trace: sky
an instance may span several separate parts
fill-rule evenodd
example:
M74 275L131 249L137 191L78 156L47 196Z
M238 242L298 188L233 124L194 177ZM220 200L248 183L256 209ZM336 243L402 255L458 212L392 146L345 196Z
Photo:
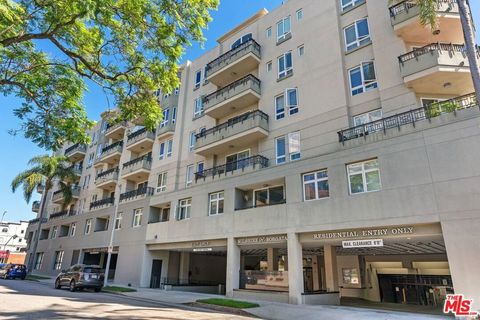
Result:
M0 144L4 152L0 159L0 220L3 212L7 211L4 221L10 221L29 220L35 218L35 214L31 210L31 202L27 204L23 198L22 190L18 190L15 194L11 192L10 183L16 174L26 169L28 160L34 156L47 153L21 136L12 137L7 130L19 128L19 121L12 115L12 110L21 104L16 98L0 96ZM216 44L216 39L263 8L271 11L282 3L282 0L222 0L218 10L212 13L213 20L204 34L207 39L202 48L199 44L195 44L186 50L184 60L193 60L201 55L206 50L213 48ZM107 102L103 94L98 88L91 86L85 96L84 103L90 118L97 120L100 114L107 106ZM476 25L480 25L480 1L470 1ZM480 39L480 28L478 28L476 39ZM32 201L39 199L39 195L35 194Z

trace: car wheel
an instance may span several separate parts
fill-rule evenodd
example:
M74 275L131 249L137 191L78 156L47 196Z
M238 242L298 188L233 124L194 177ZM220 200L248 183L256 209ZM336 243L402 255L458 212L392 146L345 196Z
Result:
M76 287L75 280L71 280L70 284L69 289L71 292L75 292L76 291Z
M95 287L94 290L96 292L100 292L101 291L101 287Z
M27 277L23 276L22 275L21 280L25 280L25 278Z
M58 279L56 279L55 284L55 289L61 289L61 287L60 280Z

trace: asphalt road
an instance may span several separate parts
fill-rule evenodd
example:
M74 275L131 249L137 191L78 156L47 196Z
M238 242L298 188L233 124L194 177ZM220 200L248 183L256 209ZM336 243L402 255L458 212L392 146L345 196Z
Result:
M191 308L180 305L165 305L153 302L132 299L124 296L105 293L96 293L92 291L85 290L81 292L70 292L66 289L57 290L50 286L38 282L15 280L2 280L0 282L0 319L127 319L131 320L142 319L194 319L207 320L226 319L245 320L250 318L227 314L211 312L207 310Z

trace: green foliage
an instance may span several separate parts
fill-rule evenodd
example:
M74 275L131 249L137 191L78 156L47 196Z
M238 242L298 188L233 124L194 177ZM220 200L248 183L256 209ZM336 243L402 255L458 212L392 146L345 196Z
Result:
M203 31L211 19L209 11L218 7L218 0L0 0L0 93L17 96L24 101L23 105L15 110L15 115L22 120L22 125L12 133L22 133L41 147L56 150L67 141L88 143L87 129L94 125L87 117L82 102L86 79L98 84L113 101L120 111L112 121L141 119L147 128L154 129L161 119L161 110L154 92L160 88L165 92L169 92L179 85L178 72L178 62L186 47L193 41L203 41ZM47 54L45 48L53 48L53 54Z
M203 299L197 300L197 302L206 304L210 304L214 305L223 306L227 307L240 309L253 308L259 307L259 304L242 301L231 300L229 299L215 298L211 298L209 299Z
M420 23L424 26L429 27L433 32L437 30L439 26L438 22L437 11L437 7L438 5L437 0L414 0L419 7L420 15L419 13ZM389 6L393 6L401 2L401 0L388 0Z
M461 106L457 103L453 101L444 101L446 102L442 102L434 103L428 106L426 110L426 116L429 118L436 117L442 114L443 113L451 113L457 110L461 109Z
M135 292L138 290L131 288L122 287L114 286L107 286L102 288L102 291L109 292L116 292L114 293L123 292Z

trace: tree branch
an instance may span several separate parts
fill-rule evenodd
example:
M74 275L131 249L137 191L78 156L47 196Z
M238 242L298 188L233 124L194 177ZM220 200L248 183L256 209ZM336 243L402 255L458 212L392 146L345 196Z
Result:
M35 104L39 108L46 112L48 112L48 110L37 100L35 95L22 83L5 79L1 80L0 78L0 86L3 85L8 85L15 86L17 87L28 95Z

